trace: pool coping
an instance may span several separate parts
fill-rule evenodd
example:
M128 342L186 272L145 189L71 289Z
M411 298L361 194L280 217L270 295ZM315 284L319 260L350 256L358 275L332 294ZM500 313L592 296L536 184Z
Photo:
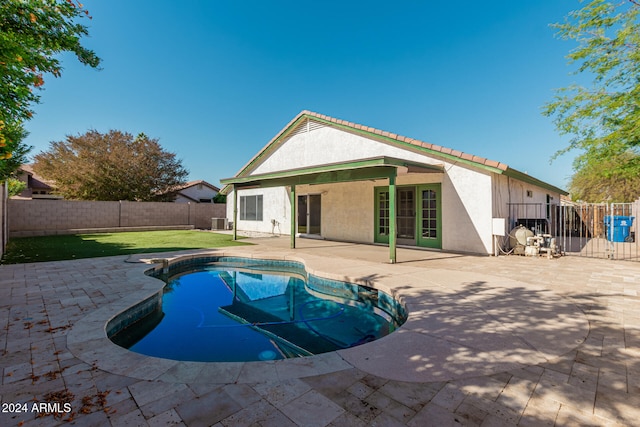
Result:
M73 355L94 367L111 373L144 380L157 380L172 383L251 383L300 378L342 371L354 368L385 378L412 382L445 381L480 376L547 362L576 348L588 336L589 326L585 314L572 304L566 304L567 309L558 316L568 323L562 326L564 331L570 330L570 336L550 346L545 346L547 330L533 337L511 329L509 324L495 322L495 342L477 343L467 346L454 336L439 336L426 326L426 311L437 309L438 303L423 300L417 286L406 286L411 281L421 281L410 268L402 266L362 262L359 271L392 269L399 274L389 278L358 274L345 268L330 273L326 260L306 254L294 255L285 251L261 252L224 248L185 254L140 255L131 257L126 261L136 265L126 273L127 281L138 288L119 300L100 307L77 322L67 334L67 346ZM352 282L382 290L400 301L407 308L408 320L398 330L382 339L353 348L302 358L249 362L187 362L164 359L137 354L118 346L108 339L106 326L115 316L159 292L166 283L147 275L144 271L161 266L163 262L172 263L206 256L225 257L229 256L256 259L292 261L301 263L309 274L328 279ZM431 273L453 275L458 283L490 282L504 286L518 286L518 281L484 275L483 281L479 281L477 275L469 272L435 271ZM492 316L485 316L482 308L467 304L466 310L490 320ZM555 300L561 297L541 286L539 290L543 298ZM431 349L435 353L428 358L411 356L425 352L425 348ZM451 355L459 355L470 354L455 361Z

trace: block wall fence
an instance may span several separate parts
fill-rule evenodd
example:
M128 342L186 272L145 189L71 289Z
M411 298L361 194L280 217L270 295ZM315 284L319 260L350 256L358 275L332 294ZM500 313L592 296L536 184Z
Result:
M211 218L226 218L226 204L147 202L109 201L28 200L9 199L7 209L9 237L70 233L76 230L105 229L117 231L125 231L130 227L147 228L184 228L211 229Z

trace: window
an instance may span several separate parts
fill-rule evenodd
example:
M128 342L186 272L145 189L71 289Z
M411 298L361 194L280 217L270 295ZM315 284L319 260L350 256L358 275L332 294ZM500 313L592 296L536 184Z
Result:
M263 195L254 195L252 196L240 196L240 220L244 220L263 221Z

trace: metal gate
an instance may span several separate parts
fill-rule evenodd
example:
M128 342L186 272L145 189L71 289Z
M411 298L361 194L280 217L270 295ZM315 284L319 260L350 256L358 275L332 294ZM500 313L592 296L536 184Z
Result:
M640 261L640 251L638 239L636 214L640 212L640 200L633 203L616 203L606 204L576 203L565 201L558 207L559 233L556 241L565 255L621 260Z

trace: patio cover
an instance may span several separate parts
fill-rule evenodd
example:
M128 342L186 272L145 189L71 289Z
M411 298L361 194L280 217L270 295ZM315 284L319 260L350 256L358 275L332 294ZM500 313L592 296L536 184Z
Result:
M396 178L398 174L411 173L444 173L444 166L415 162L384 156L371 158L284 170L262 174L258 174L222 179L220 183L232 186L234 195L233 206L233 239L237 239L237 190L251 188L262 188L286 186L290 188L291 216L291 249L295 248L296 215L296 185L321 184L380 179L389 179L389 237L390 263L396 263Z

